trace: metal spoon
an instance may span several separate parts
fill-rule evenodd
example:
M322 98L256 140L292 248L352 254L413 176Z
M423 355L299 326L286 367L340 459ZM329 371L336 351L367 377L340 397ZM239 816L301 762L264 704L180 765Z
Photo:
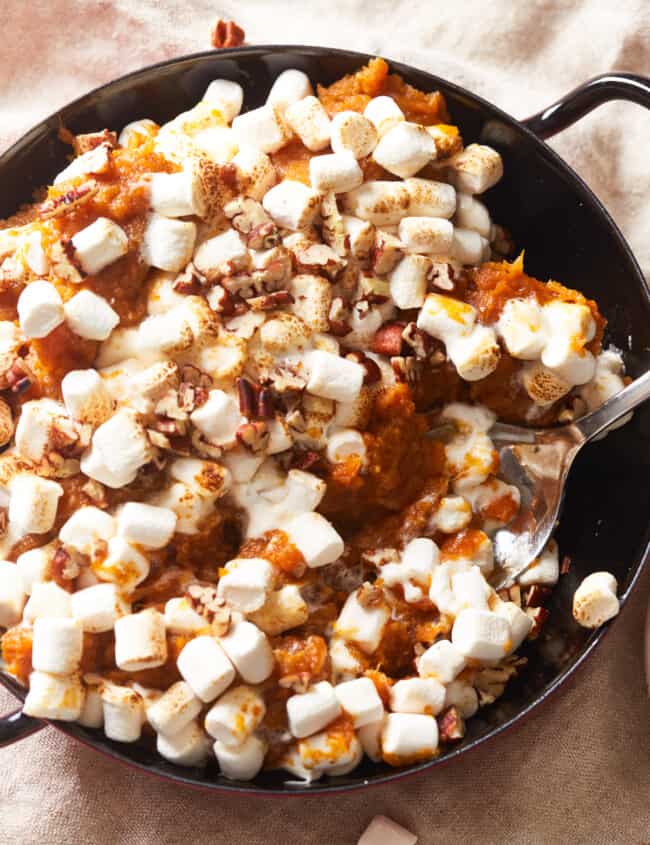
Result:
M490 582L496 590L509 587L537 558L547 543L555 527L563 499L567 477L573 461L582 447L650 397L650 370L597 409L573 423L554 428L537 430L496 423L489 432L500 457L500 477L508 483L516 486L521 492L521 506L517 517L507 527L497 532L494 538L494 554L498 568Z

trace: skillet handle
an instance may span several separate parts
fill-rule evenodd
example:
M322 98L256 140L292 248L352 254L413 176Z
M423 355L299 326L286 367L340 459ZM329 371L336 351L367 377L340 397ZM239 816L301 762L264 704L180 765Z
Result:
M42 729L47 726L46 722L23 714L21 710L17 710L5 716L0 717L0 748L10 745Z
M597 107L607 102L617 100L626 100L650 108L650 78L634 74L613 72L600 75L579 86L545 109L522 121L523 125L542 139L547 139L571 125Z

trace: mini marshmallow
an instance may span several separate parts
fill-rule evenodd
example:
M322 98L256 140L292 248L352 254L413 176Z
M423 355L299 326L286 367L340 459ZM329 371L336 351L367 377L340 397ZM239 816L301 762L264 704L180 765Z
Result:
M355 258L366 259L370 255L371 251L375 245L376 233L374 225L367 221L348 215L342 215L341 218L343 226L343 230L346 246L349 245L349 250Z
M483 237L473 230L456 227L454 229L450 254L459 263L465 265L474 265L479 264L490 256L489 242Z
M190 458L176 458L169 467L170 476L174 479L182 482L192 489L197 494L210 497L217 496L223 496L231 486L232 477L228 469L213 461Z
M31 623L40 618L70 618L72 613L71 608L71 594L52 581L45 582L35 582L32 586L32 590L23 612L23 618L25 622Z
M233 398L221 390L210 390L207 401L193 412L190 416L191 421L211 443L220 446L228 446L234 443L236 430L243 421L238 404Z
M445 686L433 677L420 677L397 681L390 689L390 706L392 711L404 713L421 713L435 716L443 709L445 696Z
M93 445L100 453L106 466L112 473L129 475L132 480L136 475L139 468L150 461L152 456L152 448L143 426L139 422L137 414L126 408L117 411L110 419L95 430L92 441Z
M206 102L216 107L221 113L225 121L229 124L240 113L244 96L244 92L241 85L230 80L224 79L216 79L211 82L205 92L202 99Z
M346 462L348 458L354 456L358 457L362 465L366 462L366 449L365 442L361 433L355 429L351 428L341 428L333 432L329 438L326 451L327 460L331 463L337 464Z
M534 298L526 299L511 299L505 303L498 322L498 331L510 355L516 358L526 360L534 360L539 358L546 342L546 333L542 324L542 309Z
M618 614L620 607L620 603L617 594L618 585L616 579L611 573L601 571L590 574L582 581L574 594L573 601L573 617L582 626L588 628L597 628Z
M410 202L410 194L404 183L397 181L368 181L356 189L346 194L343 199L343 207L346 212L362 219L369 221L378 226L388 226L399 223L401 219L407 215Z
M399 224L399 238L407 252L441 255L446 255L450 254L452 247L454 228L450 221L442 218L426 217L409 217L402 218Z
M54 185L80 177L93 174L94 175L104 173L109 169L111 161L110 154L110 147L107 143L103 143L89 150L85 153L74 158L67 167L56 176L53 181Z
M256 473L265 458L264 454L256 455L242 448L229 451L223 458L223 463L230 472L235 483L244 483L250 481Z
M190 686L184 681L180 681L171 685L162 696L146 709L147 719L157 733L170 737L176 735L198 716L202 708L202 701L195 696Z
M21 329L26 338L44 338L64 321L64 312L62 300L54 285L45 281L36 281L27 285L22 291L18 299L17 310Z
M279 108L269 105L266 105L239 115L232 121L232 128L236 135L241 146L248 145L256 148L265 153L274 153L287 144L291 137L291 130L287 125Z
M416 845L418 837L385 816L381 815L374 817L368 827L366 828L358 842L357 845Z
M243 558L232 560L225 565L225 573L221 575L217 588L218 595L222 598L233 608L243 613L251 613L261 608L273 587L275 576L273 566L265 560L258 558Z
M34 584L45 581L50 570L50 566L55 550L55 545L51 543L41 547L31 549L18 556L15 566L22 580L22 587L25 594L30 595ZM1 571L3 562L0 561L0 569Z
M465 666L465 659L454 645L448 640L439 640L428 648L417 660L418 673L422 677L432 677L444 684L448 684L455 679Z
M23 577L17 564L6 561L0 561L0 627L8 628L18 623L21 619L26 596Z
M44 459L52 448L57 429L58 417L65 414L65 407L59 403L48 399L27 401L22 405L20 417L17 423L15 431L15 442L16 450L20 456L37 464Z
M145 262L154 267L171 272L178 272L183 269L192 257L197 231L196 223L170 219L154 213L147 218L141 246L141 253Z
M33 671L29 677L29 689L24 703L22 713L35 718L55 719L65 721L74 721L78 719L81 713L84 697L84 692L78 674L63 676L37 671Z
M466 608L473 608L479 610L488 610L488 600L490 593L490 589L481 572L477 566L473 566L467 570L454 573L451 577L451 584L456 604L457 611Z
M184 483L178 482L173 484L156 498L155 504L159 507L171 510L176 514L177 520L175 529L177 533L194 535L199 532L201 523L213 509L214 502L213 498L200 495Z
M179 369L177 364L170 360L156 362L139 373L135 373L132 381L133 387L133 393L135 397L140 397L145 400L156 402L171 390L177 389L180 381Z
M161 549L170 542L175 530L177 519L175 512L167 508L158 507L138 502L127 502L119 511L117 523L118 534L130 542L148 549Z
M86 339L102 341L107 339L119 322L119 316L103 297L99 296L88 290L82 290L65 303L64 308L65 320L74 333L81 337Z
M328 520L317 512L300 514L283 527L290 540L299 549L309 568L315 568L326 565L335 561L344 553L344 542Z
M312 686L307 692L294 695L287 699L287 712L289 729L293 736L300 738L306 737L321 730L341 714L341 706L330 683L325 680Z
M71 595L71 605L72 617L82 627L83 631L91 633L98 633L112 630L118 618L130 613L130 606L120 595L114 583L105 583L92 586L79 590Z
M127 253L129 248L128 237L122 228L108 218L100 217L91 224L75 234L71 240L77 260L86 274L95 275Z
M228 657L216 639L210 636L203 635L190 640L182 649L177 660L177 665L179 672L197 697L206 703L213 700L227 689L235 678L235 670Z
M343 710L352 718L354 728L359 728L365 725L382 720L384 713L383 703L371 678L364 677L340 683L334 688L334 692Z
M459 710L461 716L466 719L472 717L477 711L479 707L478 695L476 691L468 682L459 680L454 680L446 687L445 708L453 706Z
M189 323L180 311L175 309L166 314L154 315L147 318L141 322L138 328L138 338L141 352L145 356L166 356L179 353L190 348L193 341L193 334Z
M303 624L307 621L309 614L308 606L302 597L299 588L294 584L289 584L269 594L264 604L260 609L249 615L249 619L268 636L276 636L286 631Z
M264 208L278 226L294 230L306 228L311 225L319 210L320 204L320 194L300 182L289 179L285 179L265 193L262 203Z
M369 120L375 127L380 138L392 129L405 120L405 116L395 101L390 96L380 96L371 99L364 109L363 116Z
M486 326L476 325L467 336L454 338L447 342L447 352L459 375L464 381L477 381L484 378L495 370L498 364L501 354L494 330Z
M10 500L8 513L9 521L23 532L40 534L49 531L53 527L57 511L59 498L63 495L63 488L57 483L32 474L23 473L16 476L9 483Z
M104 723L104 731L107 738L120 742L135 742L140 738L142 726L145 720L145 710L143 698L134 690L129 687L121 686L112 683L106 682L101 685L100 692L102 700Z
M229 229L205 241L198 248L194 256L193 262L198 271L209 279L213 279L246 268L250 261L249 253L238 232L234 229Z
M70 546L84 553L90 553L94 545L100 540L108 541L116 534L116 523L114 518L109 514L93 506L84 506L75 511L72 515L62 526L59 533L59 538L65 545Z
M434 516L435 525L436 529L444 533L454 533L462 530L468 526L472 518L472 509L468 502L461 496L450 496L441 498Z
M140 354L139 333L137 328L117 328L111 335L100 347L96 362L97 366L101 368L108 368L114 365L131 365L133 360ZM108 374L113 375L111 370Z
M258 691L246 685L240 685L228 691L214 704L205 716L205 729L207 733L227 747L241 746L251 735L261 722L266 713L264 699Z
M343 638L336 636L331 636L329 643L329 653L332 678L338 682L350 680L362 674L364 670L360 656L354 646L347 642Z
M329 281L319 276L308 274L298 274L291 280L290 291L295 300L291 307L293 313L301 319L312 331L325 332L329 329L328 316L332 299L332 286Z
M210 743L202 729L196 722L191 722L174 736L158 735L156 746L158 753L167 760L176 765L190 767L203 766L207 761Z
M239 143L236 135L230 127L220 126L210 126L198 132L192 140L194 146L214 162L221 165L230 162L239 151ZM205 164L200 162L199 167L204 168ZM202 170L198 170L199 175Z
M381 736L386 716L385 713L381 720L362 726L358 731L358 737L364 752L373 762L380 762L382 758L381 749Z
M298 752L303 770L314 778L318 778L324 773L334 777L347 774L357 767L363 757L363 750L355 734L331 728L301 740L298 744Z
M398 238L384 230L378 230L376 233L376 238L372 255L372 263L373 271L381 276L390 273L397 265L404 255L404 248L401 242Z
M407 713L388 713L382 729L381 744L383 760L390 765L400 766L429 759L434 756L438 746L438 729L436 719L430 715Z
M270 90L266 101L268 105L279 107L283 109L289 105L297 102L313 94L313 89L310 81L308 77L304 72L297 69L288 69L280 73L275 80Z
M284 112L285 120L307 149L316 152L322 150L328 146L330 141L330 120L324 108L318 99L313 96L308 96L287 106Z
M484 204L477 200L471 195L463 193L458 193L456 200L456 211L454 221L456 225L465 229L473 230L484 238L490 238L492 224L489 213Z
M511 641L510 653L516 651L531 631L534 623L532 618L527 614L514 602L501 602L495 609L496 614L502 616L509 622L512 634Z
M157 667L163 665L167 658L167 645L163 615L154 609L150 608L140 612L121 617L115 621L115 661L118 668L128 671L134 672Z
M419 178L407 178L404 183L409 193L410 200L408 210L408 216L419 217L451 218L456 210L456 192L452 186L442 182Z
M471 144L451 159L454 182L458 191L469 194L480 194L494 186L503 177L503 162L498 152L488 146L476 144Z
M353 592L348 597L335 624L335 635L354 643L367 654L372 654L378 647L383 635L384 629L390 617L390 610L387 604L366 608L359 601L357 592Z
M255 685L267 679L273 670L274 662L273 652L266 636L252 623L245 621L239 621L232 624L228 634L219 638L219 642L228 657L232 662L244 681Z
M83 631L81 625L73 619L56 617L42 617L35 620L33 632L32 655L32 665L35 670L55 674L70 674L78 669L82 654L83 646Z
M411 603L420 601L423 597L423 591L428 589L432 575L438 563L439 557L438 548L434 542L428 538L415 538L408 543L404 549L399 563L388 563L380 567L381 578L388 587L401 586L403 590L405 602Z
M550 370L564 382L571 385L581 385L590 381L594 376L596 369L596 362L592 353L585 349L576 349L573 344L562 338L556 338L552 337L545 346L541 356L542 364Z
M512 633L508 620L489 611L470 608L460 611L453 625L451 638L454 645L464 657L490 662L500 660L510 652Z
M103 727L103 708L101 695L97 687L86 687L84 699L80 714L77 720L84 727L97 729Z
M572 385L557 374L544 366L539 362L529 362L521 369L521 381L528 395L536 405L542 407L552 404L568 393Z
M66 409L73 419L92 425L99 425L107 420L111 416L113 409L113 401L103 381L95 369L74 370L67 373L61 381L61 390Z
M262 768L267 747L263 741L255 736L249 736L242 744L235 747L230 747L218 740L213 745L214 752L222 774L227 779L244 781L253 779Z
M311 157L309 164L310 180L313 189L322 193L330 191L341 193L350 191L360 186L363 181L363 173L356 160L350 153L343 152Z
M115 583L124 593L129 593L146 578L150 570L150 565L148 559L122 537L115 536L108 540L108 554L104 559L97 562L93 562L92 567L98 578Z
M363 366L357 363L323 351L313 351L309 357L310 376L307 385L308 392L327 398L342 402L353 402L359 394L365 377L365 370Z
M365 116L356 112L347 110L337 113L331 120L331 148L336 153L346 152L353 155L355 159L361 159L371 154L378 142L378 133L373 123Z
M521 587L530 586L536 584L551 586L555 585L559 579L560 569L558 547L556 541L551 541L545 548L537 559L526 569L519 575L517 580Z
M423 304L425 299L429 275L432 268L431 260L424 256L411 254L405 256L389 274L390 292L391 297L397 307L403 309L420 308Z
M154 135L158 129L158 125L150 119L144 118L129 123L123 127L118 137L118 142L119 146L126 147L141 143Z
M164 615L165 619L165 627L168 632L179 634L194 634L207 627L207 620L194 609L189 599L185 597L175 597L168 600L165 605Z
M150 206L153 211L164 216L173 218L194 215L201 217L205 215L205 203L201 181L196 170L189 169L173 173L153 173L150 177Z
M419 171L436 156L436 149L434 140L424 127L417 124L402 121L382 135L373 153L374 160L388 171L405 179L412 176Z
M277 180L277 173L269 157L262 151L252 148L242 148L232 159L232 164L237 167L238 184L243 195L261 202L264 196L275 184Z

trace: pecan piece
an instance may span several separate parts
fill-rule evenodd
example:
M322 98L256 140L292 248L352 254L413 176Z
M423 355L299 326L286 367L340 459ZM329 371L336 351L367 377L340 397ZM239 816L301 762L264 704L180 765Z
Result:
M275 310L284 306L292 304L295 301L293 296L288 290L281 290L260 296L251 298L247 300L247 305L254 311L266 311Z
M418 328L415 322L410 322L405 327L402 333L402 338L407 347L411 349L417 358L422 359L427 359L434 349L434 341L432 337L425 332Z
M99 189L99 185L94 182L88 182L70 189L69 191L55 198L46 200L39 208L39 216L43 219L50 219L66 213L70 211L80 204L86 201L96 194Z
M191 262L186 267L176 278L173 283L173 289L178 293L184 295L198 295L201 290L200 274L196 270Z
M537 639L541 632L543 626L550 615L550 611L543 607L532 607L526 609L526 613L533 619L533 627L529 633L527 638L531 640Z
M269 221L254 227L246 237L246 244L250 249L259 250L266 250L281 244L281 239L280 234L276 226L273 222Z
M346 354L346 359L351 360L363 366L365 370L365 374L363 384L368 385L375 384L381 381L382 376L380 366L373 360L360 351L357 351Z
M536 608L540 607L544 604L551 594L552 590L548 587L542 585L536 584L530 587L526 592L524 596L524 606L531 608Z
M12 438L14 431L14 424L12 412L10 407L4 400L0 399L0 446L6 445Z
M363 608L368 609L382 607L385 603L384 594L382 589L366 582L357 590L357 599L359 603Z
M248 379L244 377L240 377L237 381L237 385L239 405L240 412L249 419L251 419L257 416L259 394L260 390L259 386Z
M570 569L572 563L572 559L569 555L565 555L562 560L560 568L560 574L564 575L568 573Z
M265 451L269 441L270 435L265 422L259 421L245 423L239 426L236 432L236 440L244 447L255 454Z
M257 404L257 416L261 419L270 419L274 417L275 411L275 407L274 394L270 388L261 388L259 392Z
M386 323L379 328L373 337L371 344L371 351L377 354L382 354L391 357L402 355L403 343L403 333L406 327L405 323L401 321L393 321Z
M231 48L241 46L245 40L245 31L233 21L228 21L218 18L211 27L210 34L210 41L212 46L216 49Z
M452 706L438 716L439 737L441 742L452 742L460 740L464 737L466 728L464 720L457 707Z
M4 536L7 530L8 524L8 508L0 508L0 536Z
M103 144L107 144L111 150L117 145L117 134L105 128L101 131L97 132L75 135L72 142L75 155L81 155Z

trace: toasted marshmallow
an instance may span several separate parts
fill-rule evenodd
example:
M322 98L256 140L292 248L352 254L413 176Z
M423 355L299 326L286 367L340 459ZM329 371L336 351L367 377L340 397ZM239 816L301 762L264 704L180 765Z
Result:
M140 347L145 356L166 356L179 353L190 348L193 341L193 334L189 323L184 317L183 312L175 309L166 314L154 315L147 318L140 323L138 330Z
M293 131L300 139L306 148L314 152L322 150L328 146L330 142L331 123L326 111L318 99L313 96L308 96L287 106L284 112L285 119Z
M374 272L380 275L384 275L390 273L397 265L404 255L404 247L400 240L395 236L384 230L377 230L374 248L372 252L372 267Z
M573 599L573 617L582 626L588 628L597 628L618 614L620 607L617 591L618 586L616 579L611 573L601 571L590 574L582 581L575 593Z
M63 488L57 483L32 474L25 473L14 476L9 485L10 498L8 515L10 523L23 532L40 534L49 531L53 527L57 511L59 498L63 495Z
M308 391L316 395L342 402L353 402L360 393L365 375L365 370L363 366L357 363L323 351L313 351L309 357L310 374L307 386Z
M203 96L203 100L218 109L227 123L231 123L234 118L240 113L243 101L244 94L242 86L235 82L225 79L216 79L210 83Z
M85 692L83 704L80 714L77 720L84 727L97 729L103 727L103 708L101 695L97 686L87 686Z
M97 428L93 436L93 447L99 451L107 468L113 473L129 475L133 481L139 468L150 461L152 456L151 446L143 427L139 422L136 414L128 409L120 409L106 422Z
M440 640L431 646L421 655L417 661L418 674L422 677L432 677L444 684L448 684L455 679L465 666L465 658L449 640Z
M399 238L407 252L441 255L447 255L451 253L452 247L454 228L450 221L442 218L426 217L409 217L403 218L399 224Z
M236 230L229 229L224 232L202 243L198 248L193 259L195 267L209 279L217 278L245 268L250 262L249 252Z
M118 618L130 613L130 607L117 590L115 584L106 583L92 586L79 590L71 595L71 609L73 619L78 622L84 632L97 633L112 630Z
M452 643L465 658L473 658L478 660L491 662L500 660L510 652L512 635L510 624L507 619L489 611L470 608L461 611L456 618L452 631Z
M473 230L456 227L454 229L450 254L459 263L465 265L474 265L479 264L490 257L489 241Z
M225 746L230 748L240 746L246 741L261 722L267 712L263 698L257 690L245 685L240 685L230 690L220 697L205 716L205 729L214 739L218 740Z
M30 595L34 584L45 581L50 571L50 566L55 550L55 545L51 543L45 546L31 549L18 556L15 566L22 580L22 587L25 594ZM0 571L4 562L0 561Z
M241 146L246 145L254 147L265 153L271 153L276 152L288 143L291 137L291 130L284 120L280 109L269 104L239 115L232 121L232 127Z
M337 636L331 636L329 644L329 653L332 678L339 682L353 679L363 673L364 669L360 655L355 647L342 638Z
M191 640L184 646L179 655L177 661L178 670L196 696L205 702L210 702L226 690L234 680L236 672L226 653L214 637L203 635Z
M560 570L558 548L556 541L550 541L541 554L533 563L518 576L518 583L522 586L530 586L536 584L548 586L552 586L556 584L559 578Z
M425 299L429 274L432 268L431 260L424 256L411 254L405 256L389 274L390 292L391 297L397 307L403 309L420 308L423 304Z
M0 627L8 628L18 623L21 618L26 597L26 591L23 576L17 564L6 561L0 561Z
M270 593L262 607L249 615L249 619L268 636L276 636L286 631L303 624L307 621L309 614L308 606L302 597L299 589L295 584L290 584Z
M343 208L348 213L379 226L386 226L397 224L407 215L410 202L410 194L405 184L398 181L368 181L356 189L346 194L343 199Z
M460 680L454 680L446 687L445 708L454 706L459 710L460 714L463 718L470 718L477 712L479 705L477 692L468 682Z
M177 518L175 530L179 533L192 535L198 533L202 522L213 509L214 498L200 495L187 485L177 481L155 498L154 504L161 508L168 509L174 512Z
M412 176L419 171L436 156L436 149L434 140L424 127L417 124L402 121L383 134L373 152L373 157L376 162L390 172L405 179Z
M124 593L129 593L146 578L150 570L150 565L148 559L122 537L115 536L108 540L108 554L105 559L93 562L92 567L98 578L115 583Z
M348 215L341 215L342 226L342 230L345 242L346 248L355 257L361 259L367 259L375 245L376 233L374 225L367 221Z
M35 670L55 674L70 674L79 668L83 647L83 631L81 625L73 619L58 617L42 617L35 620L34 625L32 651L32 665Z
M180 272L191 259L195 244L197 229L195 223L171 219L154 213L147 218L141 246L141 253L145 262L154 267L171 272Z
M356 159L364 158L372 153L378 143L378 133L373 123L365 116L353 111L343 111L338 113L332 118L331 127L331 148L336 153L349 153Z
M33 582L31 593L23 612L23 618L25 622L32 623L37 619L44 618L71 618L71 594L66 591L53 581Z
M110 739L120 742L135 742L140 738L142 726L145 720L145 710L143 698L134 690L129 687L121 686L105 681L101 686L100 691L103 706L104 728L105 735Z
M317 779L324 773L334 777L347 774L357 767L363 757L363 750L355 734L332 727L302 740L298 744L298 752L302 770L313 779Z
M154 212L164 216L173 218L194 215L201 217L205 215L205 202L202 185L198 172L191 168L174 173L155 173L150 176L150 207Z
M140 353L139 337L138 328L119 328L114 330L108 339L101 344L96 363L98 367L103 368L111 367L112 365L121 364L126 360L134 359L138 357Z
M330 435L327 446L326 454L328 461L335 464L340 463L344 463L349 457L354 456L358 457L363 466L366 461L366 449L365 442L361 433L355 429L351 428L341 428L336 430Z
M547 338L546 332L542 323L542 309L534 298L511 300L506 301L498 322L498 331L510 355L523 360L535 360L539 357L545 345Z
M203 707L200 699L196 697L189 685L184 681L179 681L168 688L165 693L146 709L147 719L157 733L170 737L175 736L197 717Z
M429 759L434 756L438 746L438 729L436 719L430 715L411 713L388 713L383 725L381 738L382 758L390 765L399 766Z
M220 446L234 445L236 429L243 421L238 405L235 400L223 391L219 390L210 390L207 401L193 412L190 417L191 421L211 443Z
M532 618L527 614L514 602L500 602L494 610L499 615L504 617L509 622L512 634L511 639L510 653L516 651L531 631L534 623Z
M475 326L467 336L454 338L447 342L447 353L461 378L466 381L476 381L484 378L496 369L500 358L500 350L494 330L486 326Z
M427 179L417 178L407 178L404 183L409 193L410 200L408 210L408 216L418 217L451 218L456 210L456 192L452 185Z
M158 734L156 746L158 752L162 757L176 765L191 767L201 766L205 764L208 757L210 743L202 729L196 722L191 722L172 736Z
M232 479L229 470L216 462L191 458L177 458L169 467L169 473L172 478L185 484L198 494L204 496L211 497L224 495L230 487Z
M75 234L71 240L74 250L76 259L85 273L91 275L97 274L128 252L129 246L128 237L122 228L108 218L100 217L91 224Z
M206 619L194 610L189 599L183 596L169 599L165 605L164 615L165 617L165 627L168 632L180 634L194 634L207 627Z
M265 194L262 203L264 208L276 224L284 228L295 230L305 228L311 225L320 208L320 195L314 190L297 181L285 179Z
M223 458L223 462L225 466L231 474L233 482L238 484L250 481L254 476L265 459L263 454L257 455L242 448L229 451Z
M369 678L365 677L339 683L333 690L343 711L351 717L355 728L360 728L371 723L381 721L384 715L384 709L382 701L373 682Z
M238 181L241 191L244 195L261 202L263 197L275 184L277 180L277 173L269 157L261 151L252 147L241 148L232 159L232 163L237 167Z
M390 692L390 707L393 712L410 713L421 713L435 716L443 709L445 696L445 688L441 682L432 677L422 677L420 678L411 678L399 681L392 686Z
M154 121L144 118L126 124L121 131L118 137L118 142L119 146L126 147L139 144L151 137L157 132L158 126Z
M295 300L291 307L293 313L301 319L312 331L321 332L326 332L329 328L328 316L332 299L332 286L329 281L319 276L308 274L298 274L291 279L290 290ZM269 336L267 331L264 336Z
M528 362L521 371L521 381L528 395L536 405L543 407L554 403L571 390L572 384L566 381L562 377L539 362Z
M57 185L63 182L83 176L91 175L95 175L107 172L110 166L110 148L108 144L102 143L100 145L73 159L69 165L54 178L53 184Z
M102 341L107 339L119 322L119 316L103 297L99 296L88 290L82 290L65 303L64 308L65 320L74 333L85 339Z
M266 101L268 105L275 106L284 109L289 105L297 102L313 94L313 89L310 81L308 77L304 72L297 69L287 69L277 76L270 90Z
M341 193L350 191L360 186L363 181L363 173L352 153L342 152L311 157L309 165L310 179L312 187L319 192L324 193L331 191L335 193Z
M467 336L474 326L476 318L476 310L470 305L455 299L431 292L426 298L417 320L417 326L431 335L441 340L447 344L452 339Z
M242 744L235 747L231 747L218 740L214 743L213 747L222 775L230 780L252 780L262 768L267 747L264 741L255 736L249 736Z
M46 399L28 401L22 405L21 413L15 431L15 442L16 450L21 457L33 462L38 463L43 460L52 449L57 430L57 418L65 415L65 407L59 403Z
M462 193L458 193L456 200L456 209L454 221L457 226L466 229L474 231L486 239L490 238L492 224L489 213L485 205L468 194Z
M321 730L341 714L341 706L330 683L324 680L312 686L307 692L291 696L287 701L287 712L289 729L293 736L300 738L306 737Z
M257 684L267 679L273 670L274 660L272 649L264 633L253 624L246 621L239 621L232 624L228 634L219 638L219 643L243 679L248 683Z
M324 517L317 513L303 513L289 522L284 528L290 540L299 550L310 568L316 568L334 562L343 554L344 548L343 540L330 523Z
M364 110L363 116L369 120L375 127L380 138L386 134L392 129L405 120L405 116L395 101L390 96L381 96L370 99Z
M465 498L461 496L450 496L441 498L434 516L435 525L436 529L444 533L454 533L462 530L468 526L472 518L472 508Z
M390 617L390 610L387 604L383 603L377 606L365 607L360 603L357 590L349 595L343 607L335 624L335 635L354 643L367 654L372 654L379 646L386 625Z
M265 602L274 585L275 576L273 567L265 560L257 558L242 558L232 560L226 564L225 573L221 575L217 588L218 595L222 598L233 608L243 613L251 613L261 608Z
M385 816L379 815L373 818L370 824L363 833L357 844L358 845L399 845L416 845L417 837L404 828Z
M62 526L59 533L59 538L65 545L70 546L85 554L90 554L95 544L100 540L108 541L116 534L116 523L114 518L109 514L93 506L84 506L75 511L72 515Z
M157 549L162 548L168 544L174 533L177 520L176 513L170 509L158 507L138 502L128 502L119 510L117 525L118 533L128 541L136 545L140 545L147 549Z
M451 159L455 185L458 191L469 194L480 194L492 187L503 177L503 162L498 152L488 146L476 144L471 144Z
M210 159L218 164L226 164L232 160L239 150L239 142L233 130L224 126L211 126L200 131L193 138L193 145ZM202 171L197 169L199 176Z
M29 689L23 707L23 713L36 718L55 719L65 721L74 721L80 717L84 698L83 688L77 674L62 676L34 670L29 677Z
M25 287L18 298L17 309L21 329L26 338L44 338L64 321L64 312L62 300L54 285L45 281L35 281Z
M164 616L155 610L150 608L140 612L121 617L115 621L115 659L117 666L121 669L134 672L157 667L163 665L167 658L167 643L165 633Z
M69 371L64 377L61 383L61 389L66 409L69 415L76 420L95 426L105 422L112 413L113 409L113 401L103 381L95 369Z

